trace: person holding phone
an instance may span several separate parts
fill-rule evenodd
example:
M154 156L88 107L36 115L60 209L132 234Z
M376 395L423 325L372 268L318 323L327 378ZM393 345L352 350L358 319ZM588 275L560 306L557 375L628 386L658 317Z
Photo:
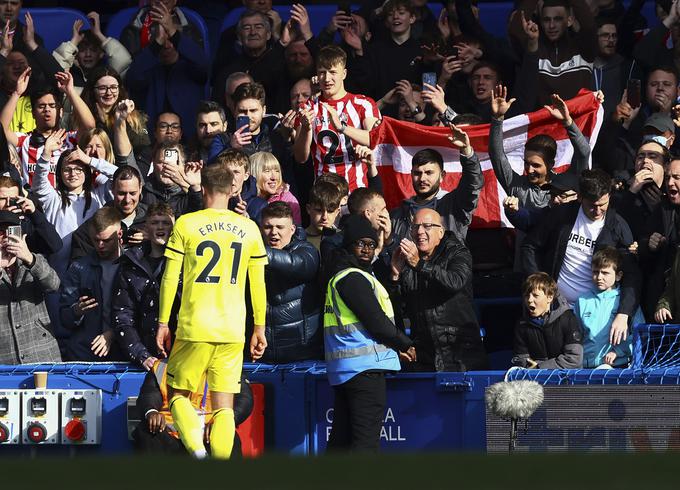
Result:
M69 360L90 362L123 360L124 356L120 352L114 338L115 331L111 322L112 318L111 310L114 281L119 265L118 259L122 252L122 239L123 233L120 213L115 207L108 206L97 210L90 222L89 233L95 248L94 253L77 259L69 267L62 282L60 292L60 315L62 326L72 331L70 337L66 342L66 353Z
M377 37L369 44L365 44L355 35L351 34L351 30L344 29L342 37L355 54L354 62L350 65L349 76L355 87L361 87L363 93L375 99L379 99L392 89L398 81L404 79L410 82L417 83L421 82L422 63L419 62L423 55L420 41L415 39L412 34L412 27L416 20L416 12L415 8L410 0L390 0L384 4L383 12L388 31L386 36Z
M152 168L152 172L143 187L141 202L147 206L160 202L168 204L173 210L176 217L189 212L196 211L201 209L200 191L191 190L189 182L185 179L185 154L184 147L180 144L168 142L164 142L157 145L154 150Z
M32 252L27 244L26 237L21 231L20 219L18 215L7 209L0 209L0 297L5 298L0 305L0 364L52 363L62 361L59 348L54 337L45 301L45 294L59 290L59 277L43 256Z

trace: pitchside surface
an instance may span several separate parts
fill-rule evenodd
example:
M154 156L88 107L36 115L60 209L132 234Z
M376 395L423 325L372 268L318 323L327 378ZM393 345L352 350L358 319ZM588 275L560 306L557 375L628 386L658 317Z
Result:
M493 456L457 453L429 453L409 455L362 455L295 458L271 455L260 459L222 462L163 457L94 458L15 460L4 458L0 462L0 488L5 489L140 489L242 489L246 490L305 489L325 490L332 489L354 490L359 489L385 490L400 489L546 489L555 490L594 489L601 490L642 489L680 489L679 475L680 453L597 455L593 454Z

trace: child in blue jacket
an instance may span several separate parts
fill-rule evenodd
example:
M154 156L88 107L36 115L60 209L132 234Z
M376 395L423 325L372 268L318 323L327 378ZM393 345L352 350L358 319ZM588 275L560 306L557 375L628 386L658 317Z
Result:
M574 307L576 316L580 319L583 330L583 368L609 367L624 368L630 363L632 352L631 336L619 344L614 346L610 342L610 328L618 310L620 298L620 291L619 284L623 275L621 268L622 258L619 251L611 246L595 252L591 264L594 287L592 291L578 299ZM639 308L630 324L644 323L644 318Z

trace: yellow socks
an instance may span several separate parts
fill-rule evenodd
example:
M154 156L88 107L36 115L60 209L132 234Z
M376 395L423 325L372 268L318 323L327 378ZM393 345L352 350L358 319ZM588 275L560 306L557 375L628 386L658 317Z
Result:
M212 457L218 459L229 459L232 451L235 434L235 425L233 409L224 408L218 410L213 413L212 422L212 426L210 434L210 445Z
M203 425L199 417L189 399L180 395L176 395L170 401L170 408L173 418L175 426L179 432L180 438L185 447L191 455L199 459L205 458L207 454L203 442Z

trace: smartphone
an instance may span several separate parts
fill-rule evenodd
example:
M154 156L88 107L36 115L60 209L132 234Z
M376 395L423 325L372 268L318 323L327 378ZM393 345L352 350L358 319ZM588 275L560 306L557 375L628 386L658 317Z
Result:
M445 57L453 57L458 58L459 51L457 47L453 46L447 46L445 50Z
M21 226L19 225L14 225L12 226L8 226L7 228L6 235L9 236L16 236L21 239L22 233Z
M9 200L9 206L19 206L19 197L10 197Z
M343 12L345 15L350 16L352 11L350 2L342 2L338 4L337 10Z
M238 116L236 120L236 129L238 130L245 126L247 128L242 132L246 133L249 132L249 125L250 121L248 116Z
M164 162L167 164L171 164L178 165L179 161L179 153L177 149L171 149L173 148L169 149L165 149L164 152Z
M422 74L422 79L423 89L425 89L425 84L428 84L432 86L436 86L437 79L436 74L435 72L426 72Z
M627 101L632 108L636 108L640 107L641 103L641 81L638 79L629 79L627 83Z
M86 296L92 298L94 298L94 294L91 288L80 288L80 296Z

